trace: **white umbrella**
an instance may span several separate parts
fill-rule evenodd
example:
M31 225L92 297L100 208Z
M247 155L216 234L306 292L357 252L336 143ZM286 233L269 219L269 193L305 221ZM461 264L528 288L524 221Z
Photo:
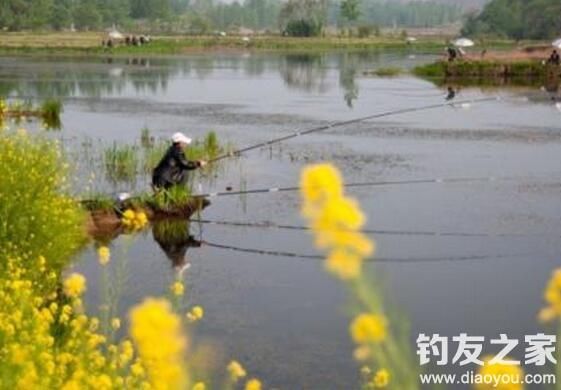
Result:
M123 34L116 30L110 31L108 35L110 39L124 39L124 38Z
M417 40L417 38L413 37L407 37L406 40L408 42L416 42Z
M475 45L475 43L471 40L467 38L460 38L453 42L454 46L459 47L471 47Z
M561 38L559 39L558 39L553 42L552 41L552 46L558 48L560 48L561 50Z

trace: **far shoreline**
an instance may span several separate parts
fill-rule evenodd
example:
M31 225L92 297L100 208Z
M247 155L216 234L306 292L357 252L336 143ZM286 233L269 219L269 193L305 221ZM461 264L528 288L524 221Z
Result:
M330 51L402 50L425 51L435 54L441 53L451 38L446 36L434 37L422 37L412 42L401 36L375 36L364 38L328 36L304 38L284 37L276 35L262 35L245 37L239 36L156 36L151 43L141 46L127 46L120 44L112 48L102 47L101 43L104 39L104 32L56 33L13 33L0 33L0 55L25 55L29 54L50 55L107 56L125 56L184 55L202 53L221 53L276 52L299 53ZM513 41L486 41L486 47L511 48L516 45Z

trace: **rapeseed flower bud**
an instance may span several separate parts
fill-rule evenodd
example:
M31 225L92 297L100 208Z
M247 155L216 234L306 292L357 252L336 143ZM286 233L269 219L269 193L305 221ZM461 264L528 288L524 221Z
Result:
M233 360L228 364L227 369L228 372L231 380L235 383L236 382L241 378L245 377L247 374L245 370L241 364L235 360Z
M111 326L113 330L118 330L120 328L121 324L120 319L118 318L113 318L111 321Z
M97 251L99 263L102 265L107 265L110 260L110 251L108 247L106 246L100 246Z
M186 315L187 319L191 322L194 322L202 319L204 315L204 309L200 306L194 306Z
M183 295L184 293L184 286L182 282L178 281L175 281L170 287L170 289L174 295L179 296Z

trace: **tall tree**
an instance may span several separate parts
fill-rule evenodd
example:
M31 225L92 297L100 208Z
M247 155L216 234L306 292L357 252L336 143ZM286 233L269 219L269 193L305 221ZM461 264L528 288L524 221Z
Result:
M131 5L131 16L134 18L161 19L169 17L171 13L171 0L131 0L130 7Z
M72 0L54 0L52 9L50 25L55 29L59 30L70 27L74 21L73 16L74 9Z
M361 13L359 8L360 4L360 0L343 0L340 6L341 16L351 23L356 21L359 17Z
M91 30L100 28L102 24L102 17L95 2L88 0L81 0L74 10L74 20L77 27L81 29L87 30Z

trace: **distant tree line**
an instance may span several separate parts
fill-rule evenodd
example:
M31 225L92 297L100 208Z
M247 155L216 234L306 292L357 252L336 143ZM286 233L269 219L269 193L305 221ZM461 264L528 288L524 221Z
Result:
M67 29L73 26L78 29L97 29L108 26L128 23L136 19L161 20L169 20L180 12L185 12L190 0L1 0L0 13L0 28L16 31L28 29Z
M516 39L549 39L558 37L561 33L561 0L491 0L480 13L469 15L462 32L466 35L505 37Z
M68 29L72 26L77 29L86 30L94 30L108 27L112 25L127 26L140 22L152 22L157 21L179 32L208 33L214 31L245 27L257 30L281 31L291 35L317 35L328 25L340 26L357 25L409 27L413 26L422 27L447 24L459 20L462 16L462 9L456 5L448 5L432 1L405 3L380 0L250 0L227 2L216 0L1 0L0 15L0 28L14 31L36 29Z

